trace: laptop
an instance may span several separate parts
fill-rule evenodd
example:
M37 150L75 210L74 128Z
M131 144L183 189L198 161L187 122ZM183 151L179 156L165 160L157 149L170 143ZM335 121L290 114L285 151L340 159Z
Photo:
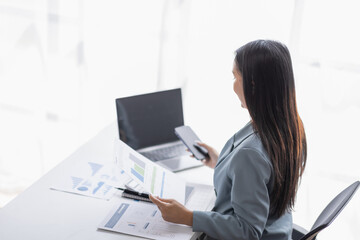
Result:
M201 162L189 156L185 146L177 137L174 132L175 127L184 125L181 88L168 90L121 98L116 99L117 118L119 134L120 139L128 145L149 159L166 168L174 172L183 170L195 167L202 166Z

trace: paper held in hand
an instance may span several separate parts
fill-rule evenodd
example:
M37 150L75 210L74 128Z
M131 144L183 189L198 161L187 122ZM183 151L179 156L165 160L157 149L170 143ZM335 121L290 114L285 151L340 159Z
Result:
M179 203L185 204L185 197L186 183L183 179L176 175L172 172L158 165L137 152L120 140L116 140L115 145L115 151L118 167L120 169L122 169L147 192L159 197L176 199Z

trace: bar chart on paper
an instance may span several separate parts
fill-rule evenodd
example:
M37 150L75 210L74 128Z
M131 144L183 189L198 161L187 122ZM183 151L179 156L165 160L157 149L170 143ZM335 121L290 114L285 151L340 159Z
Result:
M158 196L163 197L164 191L164 185L166 173L160 169L157 165L153 165L146 168L146 163L131 153L129 153L129 158L132 162L132 166L130 169L132 175L137 179L143 183L145 183L145 176L148 180L147 183L151 184L150 185L148 189L150 189L150 193L160 195ZM145 170L148 169L147 171ZM146 176L145 175L147 172Z
M133 162L133 167L131 168L131 172L136 178L142 182L144 182L144 177L146 164L142 161L132 154L130 152L129 157Z
M185 181L170 171L162 167L151 161L134 150L128 146L119 139L118 145L120 149L119 153L122 155L117 157L122 160L123 170L135 181L140 185L148 192L154 195L166 198L172 198L177 200L184 205L185 199Z

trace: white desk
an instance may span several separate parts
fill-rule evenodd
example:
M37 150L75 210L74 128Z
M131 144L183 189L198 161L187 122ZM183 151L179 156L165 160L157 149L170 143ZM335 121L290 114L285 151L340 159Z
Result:
M76 162L84 162L91 161L95 162L108 163L113 161L113 149L114 139L117 135L117 130L115 123L100 132L97 136L84 145L26 190L0 210L0 240L17 240L21 239L32 240L66 240L77 239L96 240L101 239L105 240L110 239L144 239L107 231L97 230L98 225L108 213L117 200L116 196L109 201L51 190L49 188L52 182L62 176ZM212 184L212 177L213 171L205 166L177 173L188 181L208 184Z

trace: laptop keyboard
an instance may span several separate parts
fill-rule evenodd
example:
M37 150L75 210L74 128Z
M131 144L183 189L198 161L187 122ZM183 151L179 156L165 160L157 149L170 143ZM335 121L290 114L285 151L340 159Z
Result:
M187 154L186 149L186 147L181 143L174 145L164 148L157 149L152 151L145 152L141 152L142 155L153 161L157 161L161 160L168 159Z

